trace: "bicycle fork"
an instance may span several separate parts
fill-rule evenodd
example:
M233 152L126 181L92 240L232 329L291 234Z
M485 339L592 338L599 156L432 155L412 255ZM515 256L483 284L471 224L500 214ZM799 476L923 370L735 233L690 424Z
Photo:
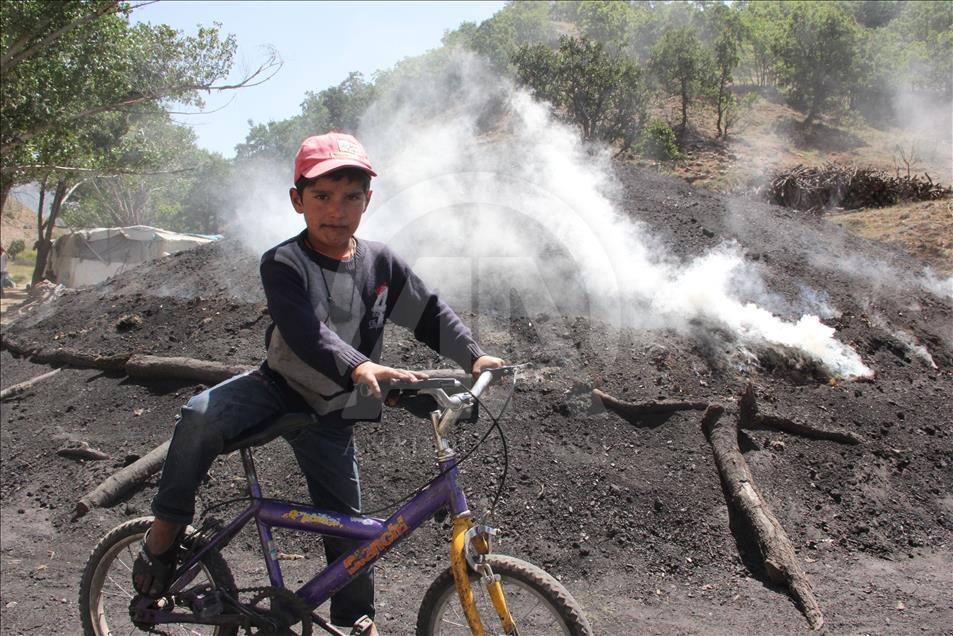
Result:
M489 565L483 557L490 552L490 537L494 530L485 526L475 526L470 515L460 515L454 518L451 548L451 567L461 604L469 626L474 636L485 636L480 617L476 607L468 573L468 566L473 568L480 575L501 622L504 633L510 636L518 636L518 630L507 607L499 575L493 574Z

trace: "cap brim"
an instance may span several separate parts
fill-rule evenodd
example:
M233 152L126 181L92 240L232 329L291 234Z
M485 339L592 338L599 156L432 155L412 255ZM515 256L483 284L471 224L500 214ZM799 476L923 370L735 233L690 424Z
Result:
M306 171L302 172L299 176L311 179L322 176L329 173L342 168L356 168L368 173L373 177L377 177L377 173L372 170L370 166L354 160L344 159L329 159L316 164Z

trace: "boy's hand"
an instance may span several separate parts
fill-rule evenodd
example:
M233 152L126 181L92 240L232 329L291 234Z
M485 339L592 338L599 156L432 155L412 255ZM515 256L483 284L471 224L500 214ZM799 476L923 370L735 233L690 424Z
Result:
M503 359L487 355L483 355L474 362L471 372L475 380L483 371L490 369L498 368L506 365L506 363Z
M403 380L411 382L429 378L426 374L414 371L393 368L367 361L361 364L352 371L351 378L355 385L362 384L367 386L376 399L382 398L379 380Z

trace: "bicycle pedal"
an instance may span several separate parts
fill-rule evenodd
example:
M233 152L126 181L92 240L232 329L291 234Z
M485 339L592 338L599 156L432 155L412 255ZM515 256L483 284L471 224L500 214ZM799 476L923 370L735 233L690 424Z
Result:
M379 633L373 621L367 616L363 616L356 621L349 636L379 636Z

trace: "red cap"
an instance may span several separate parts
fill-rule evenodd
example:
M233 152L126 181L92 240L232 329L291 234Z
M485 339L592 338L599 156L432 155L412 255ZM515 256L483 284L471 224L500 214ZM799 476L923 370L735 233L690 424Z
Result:
M318 177L340 168L349 167L357 168L367 172L372 176L377 176L370 165L369 158L365 150L358 140L351 135L334 132L330 132L323 135L309 137L303 141L295 157L294 174L294 183L301 177L310 178Z

